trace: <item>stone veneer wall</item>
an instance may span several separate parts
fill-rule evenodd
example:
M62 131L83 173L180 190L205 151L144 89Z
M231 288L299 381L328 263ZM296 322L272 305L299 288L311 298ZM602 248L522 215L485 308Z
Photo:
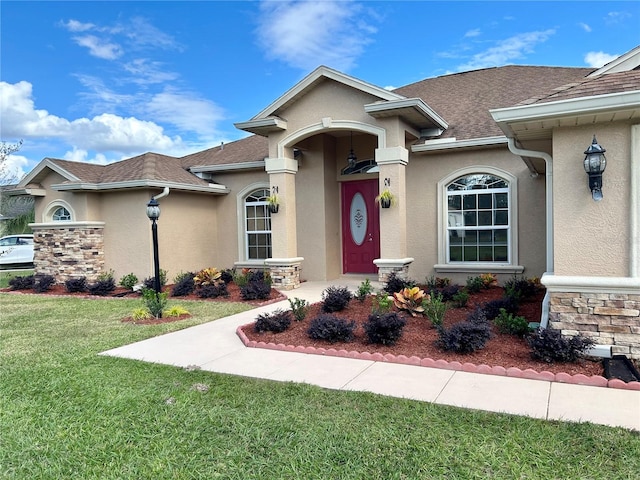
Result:
M592 338L596 344L612 345L612 354L622 354L632 358L640 359L640 294L599 293L551 292L550 297L549 327L559 329L565 335L575 335L580 334Z
M34 233L34 258L35 274L41 274L52 275L57 283L62 283L71 278L86 277L87 281L94 282L104 269L104 238L102 225L88 225L46 226L37 224L32 226Z

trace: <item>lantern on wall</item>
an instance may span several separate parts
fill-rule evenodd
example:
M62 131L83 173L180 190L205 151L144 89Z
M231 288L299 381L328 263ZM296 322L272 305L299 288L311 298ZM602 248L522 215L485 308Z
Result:
M592 194L593 201L599 201L603 199L602 190L602 175L606 167L606 158L604 154L605 150L602 146L597 143L596 136L594 135L592 143L584 153L585 154L585 158L583 162L584 168L589 177L588 184Z

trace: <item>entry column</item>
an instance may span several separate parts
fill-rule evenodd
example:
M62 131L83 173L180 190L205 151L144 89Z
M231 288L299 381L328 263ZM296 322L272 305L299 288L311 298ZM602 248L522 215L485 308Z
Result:
M276 196L278 204L277 213L271 213L272 257L264 261L268 267L275 287L287 290L299 287L300 283L300 266L303 258L297 256L296 211L296 199L295 178L298 168L297 160L286 158L266 158L266 170L269 175L271 194Z
M379 281L385 282L391 273L395 273L398 277L407 278L409 265L415 259L407 257L407 216L406 193L406 166L408 162L408 150L401 146L381 148L375 150L375 159L379 169L379 190L381 194L386 190L393 194L394 201L389 208L384 208L380 205L379 213L380 217L380 258L373 261L378 268Z

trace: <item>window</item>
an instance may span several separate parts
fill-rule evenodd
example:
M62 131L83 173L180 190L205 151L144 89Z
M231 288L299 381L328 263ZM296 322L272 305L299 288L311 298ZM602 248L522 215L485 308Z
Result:
M245 197L244 204L245 230L245 254L247 260L263 260L271 257L271 219L267 199L269 195L269 190L265 188L254 190Z
M71 219L71 215L69 211L64 207L60 206L60 207L56 208L53 213L52 216L52 220L55 221L70 221Z
M510 234L509 215L509 183L502 178L488 174L473 174L457 178L447 186L447 262L492 262L509 263L509 238Z

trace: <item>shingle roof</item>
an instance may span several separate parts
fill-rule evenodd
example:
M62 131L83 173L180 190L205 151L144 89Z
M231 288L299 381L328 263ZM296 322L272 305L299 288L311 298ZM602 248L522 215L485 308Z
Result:
M540 96L561 85L581 81L594 69L577 68L525 66L504 66L466 72L426 79L419 82L398 88L394 92L409 97L420 97L448 123L449 127L439 138L470 139L504 135L489 113L489 109L512 106L532 96Z
M258 161L263 160L268 154L268 139L264 137L256 135L252 135L246 138L189 155L181 158L182 165L186 168L196 166L206 166L230 164Z

